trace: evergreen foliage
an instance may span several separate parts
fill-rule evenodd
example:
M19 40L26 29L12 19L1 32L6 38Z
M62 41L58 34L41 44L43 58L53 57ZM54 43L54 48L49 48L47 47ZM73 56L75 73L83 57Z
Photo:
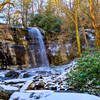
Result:
M69 75L69 80L68 78L67 83L69 86L70 87L74 90L84 92L86 92L98 95L99 92L100 94L100 52L93 53L92 51L92 54L88 54L86 53L83 55L82 56L78 61L75 68L72 70L71 71Z

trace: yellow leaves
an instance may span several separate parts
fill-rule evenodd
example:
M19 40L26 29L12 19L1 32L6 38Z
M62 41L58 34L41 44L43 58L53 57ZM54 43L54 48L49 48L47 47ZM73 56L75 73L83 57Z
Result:
M60 5L61 0L51 0L51 4L54 6L56 6Z
M48 4L52 6L57 6L58 5L58 1L60 0L48 0Z
M6 5L7 4L9 4L13 6L14 8L14 3L12 3L8 0L4 1L4 2L0 4L0 9Z
M22 1L25 5L29 5L30 4L32 0L22 0Z
M53 5L57 5L58 4L58 0L51 0L51 2Z

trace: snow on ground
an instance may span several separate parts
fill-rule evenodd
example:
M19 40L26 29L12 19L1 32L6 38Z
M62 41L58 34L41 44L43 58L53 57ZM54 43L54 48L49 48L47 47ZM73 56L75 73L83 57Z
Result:
M26 90L33 81L34 80L30 80L26 82L24 86L23 84L23 86L20 90L20 92L22 92Z
M6 92L4 91L11 92L12 94L9 100L100 100L100 98L92 95L84 94L70 93L66 93L67 88L66 85L66 73L69 73L72 66L73 68L76 63L77 62L73 61L69 64L65 65L51 68L49 66L48 68L44 67L39 68L29 69L23 71L19 71L20 74L18 78L16 79L17 78L9 79L11 78L6 79L5 75L7 72L8 71L3 72L2 70L0 76L5 78L0 82L0 91ZM54 92L54 91L58 91L59 92ZM64 92L65 93L60 93L60 92ZM18 70L17 71L18 73Z
M53 94L47 97L39 99L42 100L100 100L100 97L98 97L91 95L86 94L74 93L53 93Z
M97 97L93 95L84 94L78 93L58 93L50 91L37 91L37 93L33 91L34 92L28 92L20 93L22 92L18 93L20 92L15 92L10 98L9 100L16 100L14 99L23 100L100 100L100 97Z
M3 89L7 91L7 90L11 91L9 90L17 91L18 89L19 88L7 85L0 85L0 90Z
M17 92L13 93L9 100L16 100L14 99L23 100L36 100L41 98L46 97L52 94L53 92L54 91L46 90L31 90L31 91Z
M26 78L18 79L20 78L16 79L11 79L3 81L7 84L12 83L21 83L25 82L29 80L32 80L34 78L32 77L28 78Z

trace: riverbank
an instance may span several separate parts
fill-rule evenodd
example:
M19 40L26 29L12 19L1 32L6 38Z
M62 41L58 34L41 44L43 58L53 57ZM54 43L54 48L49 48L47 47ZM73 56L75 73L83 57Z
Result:
M11 71L13 70L0 71L0 99L5 100L23 100L21 99L28 100L42 100L44 98L43 100L48 100L52 100L50 99L49 98L50 95L50 98L51 98L53 94L53 98L55 95L60 96L60 98L65 95L63 98L67 95L69 87L66 85L66 81L68 78L69 77L65 75L70 72L70 69L74 66L76 62L74 61L72 61L72 62L66 65L53 67L43 67L30 69L24 70L19 70ZM55 97L53 100L57 100ZM68 100L72 100L74 99L70 99ZM100 99L96 99L94 100L98 100ZM48 99L46 99L47 96ZM76 94L71 94L74 95ZM64 93L63 95L62 94L63 93ZM92 100L91 98L90 100ZM61 96L60 94L61 93ZM76 96L77 98L77 95Z

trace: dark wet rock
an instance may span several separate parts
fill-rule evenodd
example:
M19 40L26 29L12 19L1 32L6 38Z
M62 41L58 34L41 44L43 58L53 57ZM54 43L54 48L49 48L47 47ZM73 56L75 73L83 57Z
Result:
M52 75L51 71L36 71L37 74L42 75Z
M6 80L2 83L8 85L9 84L10 85L14 84L17 85L15 84L25 83L27 81L24 79L13 79L9 80Z
M25 78L30 77L29 73L25 73L23 76L23 78Z
M22 91L29 90L39 90L44 89L46 83L43 81L34 82L30 80L31 81L27 81L20 90Z
M0 85L0 99L7 100L8 100L10 96L13 92L18 91L18 88L16 87L4 85Z
M36 80L43 79L43 77L41 76L35 76L34 79Z
M40 99L42 97L39 95L35 94L33 97L36 99Z
M18 78L19 74L19 73L13 70L9 71L9 72L5 74L5 77L12 78Z
M27 78L32 76L36 73L33 73L27 72L23 74L23 78Z
M64 83L61 81L57 83L59 84L57 85L62 85Z
M56 83L50 82L48 82L45 86L45 87L49 87L55 84Z
M11 94L9 94L5 92L1 91L0 94L0 100L8 100L9 99Z
M57 90L57 86L52 86L48 88L51 90L56 91Z
M65 92L66 91L66 87L65 89L62 85L59 90L61 92Z

